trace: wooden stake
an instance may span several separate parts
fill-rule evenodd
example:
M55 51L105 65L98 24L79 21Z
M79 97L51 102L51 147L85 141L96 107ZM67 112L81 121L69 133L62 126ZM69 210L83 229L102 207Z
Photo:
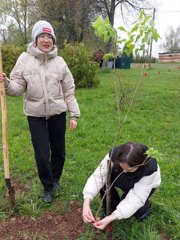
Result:
M4 81L0 81L0 98L1 102L2 120L2 138L3 150L4 168L5 179L6 185L8 189L10 209L11 211L14 207L15 203L15 193L14 188L11 183L9 168L8 148L7 133L7 108L6 101L5 86ZM0 48L0 73L4 72L3 71L2 62L1 49L1 45Z

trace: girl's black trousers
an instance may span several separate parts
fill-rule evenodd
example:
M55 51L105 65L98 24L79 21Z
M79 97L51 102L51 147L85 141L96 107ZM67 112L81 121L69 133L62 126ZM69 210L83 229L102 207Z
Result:
M65 112L58 115L54 115L47 119L44 117L35 117L29 116L27 117L31 134L32 144L33 144L36 163L38 171L38 174L45 191L52 191L54 182L58 182L61 176L63 169L65 158L65 142L66 120L66 114Z

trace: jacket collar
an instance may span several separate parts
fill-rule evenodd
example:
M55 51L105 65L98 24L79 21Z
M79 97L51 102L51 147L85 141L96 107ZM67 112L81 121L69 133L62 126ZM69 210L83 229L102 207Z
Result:
M42 52L32 41L28 46L27 51L30 55L31 55L42 59L49 58L47 59L52 58L57 56L57 48L54 44L54 47L51 52L47 53Z

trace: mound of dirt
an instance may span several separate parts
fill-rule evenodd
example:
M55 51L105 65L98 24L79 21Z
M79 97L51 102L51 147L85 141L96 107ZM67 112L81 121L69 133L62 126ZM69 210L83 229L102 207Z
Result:
M66 240L64 239L73 240L78 239L85 231L85 227L82 220L82 207L76 203L72 203L70 207L70 211L64 215L60 215L56 212L52 212L48 211L44 212L41 216L34 220L25 217L15 216L11 218L6 221L0 223L0 240L38 240L42 239L53 240Z

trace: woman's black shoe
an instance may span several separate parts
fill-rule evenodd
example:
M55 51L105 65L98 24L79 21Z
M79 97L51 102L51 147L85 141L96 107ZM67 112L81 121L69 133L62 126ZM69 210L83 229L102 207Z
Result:
M51 203L53 199L52 192L50 192L46 191L44 194L44 195L43 199L45 203Z

